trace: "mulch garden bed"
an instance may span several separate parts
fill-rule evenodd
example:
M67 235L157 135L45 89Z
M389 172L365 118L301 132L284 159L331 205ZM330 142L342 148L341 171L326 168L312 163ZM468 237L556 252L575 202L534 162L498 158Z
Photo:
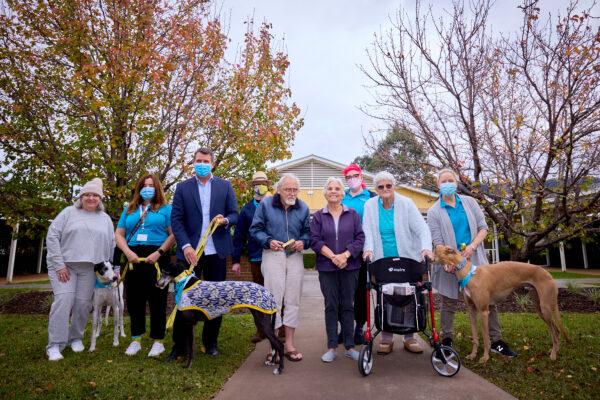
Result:
M18 293L6 303L0 306L0 313L7 314L48 314L50 309L52 292L48 291L31 291L33 292ZM559 309L564 312L578 312L587 313L600 312L600 303L595 303L591 298L580 293L575 293L566 289L559 289ZM520 288L512 294L504 301L497 305L498 312L535 312L534 299L531 293L527 296L531 299L529 306L524 306L522 300L517 302L518 298L528 294L530 290L526 288ZM169 296L167 308L169 313L174 306L173 296ZM436 310L440 309L440 300L439 296L435 295L435 304ZM465 305L461 298L458 305L460 311L465 311Z

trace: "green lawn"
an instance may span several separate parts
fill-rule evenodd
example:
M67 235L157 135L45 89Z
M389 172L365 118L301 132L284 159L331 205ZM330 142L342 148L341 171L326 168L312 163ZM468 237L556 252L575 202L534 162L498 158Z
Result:
M580 279L595 278L600 279L600 275L585 274L579 273L570 272L554 271L550 271L550 273L553 277L555 279Z
M551 361L548 356L551 345L551 340L546 326L537 314L525 313L504 313L500 315L504 338L520 355L513 359L507 359L493 354L487 364L483 366L476 361L468 361L466 357L470 352L470 323L467 313L457 313L455 324L455 346L461 357L463 365L520 399L585 399L598 398L600 391L600 336L597 331L600 326L600 313L588 314L563 313L562 317L571 337L571 343L563 342L556 361ZM480 346L478 359L482 354Z
M120 348L112 348L112 326L104 327L95 352L88 353L89 337L84 340L87 349L82 353L76 354L67 348L63 353L65 359L58 362L49 362L44 357L44 351L47 340L47 316L0 315L0 368L3 382L0 386L0 399L80 399L87 398L110 399L209 399L217 393L227 379L241 364L253 348L250 339L254 332L254 326L250 314L225 316L218 344L222 354L215 359L198 353L191 370L184 370L179 363L170 363L145 357L150 347L149 341L143 342L143 349L137 356L128 357L123 354L128 343L127 338L121 338ZM169 351L172 343L168 333L165 345ZM196 326L196 332L200 332L202 324ZM200 340L196 340L197 348ZM272 373L265 369L266 374Z

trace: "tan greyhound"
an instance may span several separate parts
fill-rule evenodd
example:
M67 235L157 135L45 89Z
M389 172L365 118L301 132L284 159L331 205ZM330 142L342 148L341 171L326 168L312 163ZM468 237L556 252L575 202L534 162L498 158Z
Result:
M473 266L470 260L466 259L456 250L448 246L438 245L435 249L435 262L444 265L447 272L454 272L464 292L465 301L469 309L472 334L472 351L466 358L472 360L477 356L478 344L477 313L479 313L482 324L482 331L484 346L484 353L478 362L483 363L488 362L490 345L488 320L489 314L489 305L500 302L518 288L527 285L533 286L537 293L537 311L548 326L552 339L552 349L550 353L550 358L555 361L559 346L561 333L568 342L568 336L562 324L557 302L558 288L552 276L541 267L525 263L508 261L480 266Z

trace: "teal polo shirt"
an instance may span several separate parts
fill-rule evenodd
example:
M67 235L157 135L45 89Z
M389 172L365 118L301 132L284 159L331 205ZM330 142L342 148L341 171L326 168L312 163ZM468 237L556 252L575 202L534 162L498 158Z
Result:
M355 196L351 196L349 189L346 189L344 198L342 200L342 204L356 211L359 215L362 222L364 210L364 206L365 202L371 198L371 195L368 189L364 188L362 192L361 192Z
M471 242L471 234L467 215L461 200L459 196L455 196L456 200L456 205L453 207L446 203L440 195L440 206L445 209L452 224L456 240L456 245L458 250L461 250L461 244L469 245Z
M383 257L399 257L397 248L396 237L394 227L394 205L389 210L384 208L381 198L378 199L379 211L379 228L382 241L383 253Z
M171 215L172 205L164 205L156 211L150 210L147 214L142 225L138 229L128 243L129 246L149 245L154 246L159 246L167 239L168 235L167 228L171 227ZM133 213L127 214L127 207L125 207L117 224L117 228L125 228L125 239L129 236L140 219L141 214L139 206Z

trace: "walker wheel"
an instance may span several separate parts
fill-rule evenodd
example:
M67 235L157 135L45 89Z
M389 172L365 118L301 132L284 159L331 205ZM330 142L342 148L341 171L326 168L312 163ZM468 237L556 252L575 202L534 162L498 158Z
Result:
M434 349L431 355L431 363L434 369L439 375L447 377L451 377L458 373L461 366L461 362L458 354L452 347L441 345L438 349Z
M368 376L372 372L373 364L372 350L373 342L371 341L362 346L359 354L358 363L358 368L360 372L363 376Z

